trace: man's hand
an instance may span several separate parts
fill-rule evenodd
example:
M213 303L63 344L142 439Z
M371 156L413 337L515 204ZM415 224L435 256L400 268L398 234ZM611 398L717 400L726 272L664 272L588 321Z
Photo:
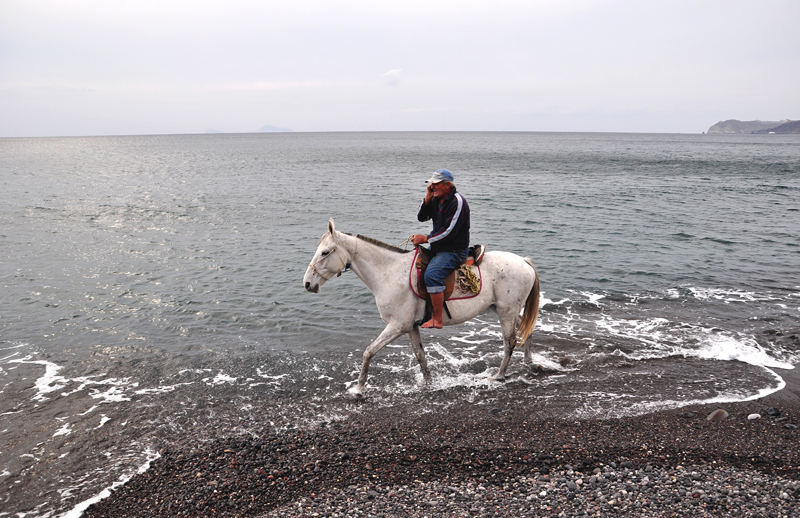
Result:
M412 244L417 245L428 242L428 240L427 236L418 234L417 235L413 235L411 240Z
M434 197L434 193L433 184L428 184L426 192L426 196L423 203L426 205L429 204Z

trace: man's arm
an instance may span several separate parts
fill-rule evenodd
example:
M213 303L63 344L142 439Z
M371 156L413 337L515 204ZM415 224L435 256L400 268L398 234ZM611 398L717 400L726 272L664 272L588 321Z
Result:
M431 210L432 208L432 202L434 198L433 193L433 189L431 184L429 184L426 191L426 195L422 203L419 208L418 213L418 221L422 222L432 219L432 214Z
M423 222L432 219L433 215L432 211L434 203L432 203L434 199L432 186L429 184L426 191L426 195L418 210L418 221ZM417 234L411 237L412 244L417 245L429 242L427 235Z

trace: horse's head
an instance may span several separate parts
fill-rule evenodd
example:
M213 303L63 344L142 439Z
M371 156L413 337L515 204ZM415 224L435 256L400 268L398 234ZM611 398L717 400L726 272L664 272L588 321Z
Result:
M328 232L323 236L317 249L307 269L303 280L305 289L313 293L317 293L322 284L334 276L343 273L349 261L350 256L343 243L339 232L335 230L334 222L331 218L328 223Z

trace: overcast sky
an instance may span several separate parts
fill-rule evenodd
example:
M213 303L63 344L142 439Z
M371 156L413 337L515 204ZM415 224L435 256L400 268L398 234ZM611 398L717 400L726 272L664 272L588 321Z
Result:
M211 128L226 132L253 132L267 124L302 131L372 131L381 130L701 132L721 119L800 120L800 0L709 1L591 0L390 1L148 0L0 0L0 136L201 133Z

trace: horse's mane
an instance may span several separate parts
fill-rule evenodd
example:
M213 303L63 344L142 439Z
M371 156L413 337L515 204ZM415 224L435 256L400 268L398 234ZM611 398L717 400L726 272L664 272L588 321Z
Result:
M373 238L361 235L355 235L356 238L366 242L380 247L385 249L399 253L408 253L412 250L406 250L393 245L391 245ZM352 235L351 233L347 235Z

